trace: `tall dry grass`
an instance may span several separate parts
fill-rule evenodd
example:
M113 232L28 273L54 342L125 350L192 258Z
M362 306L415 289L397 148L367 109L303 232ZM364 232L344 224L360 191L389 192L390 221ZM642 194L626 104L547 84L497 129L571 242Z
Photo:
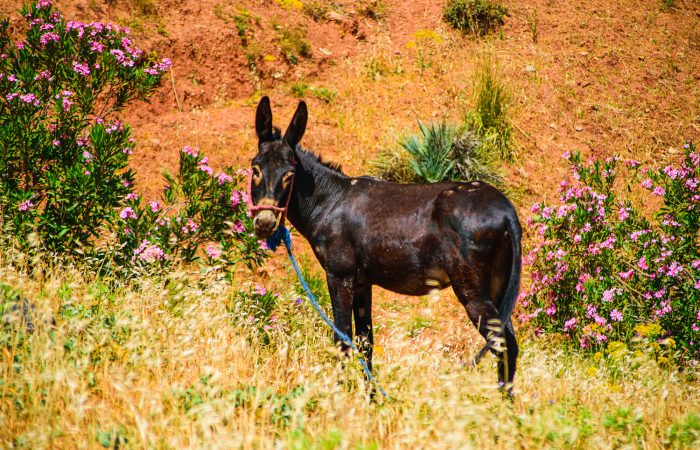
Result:
M4 285L0 399L0 445L4 448L365 448L489 448L546 447L610 448L624 446L655 448L673 444L668 431L674 423L693 436L688 414L698 413L698 383L676 369L660 367L644 355L623 361L594 361L551 343L544 343L521 332L523 348L514 402L505 401L495 387L495 358L490 358L475 370L462 365L480 343L473 332L464 337L466 317L448 295L423 299L408 305L393 304L390 296L378 292L376 369L380 381L392 398L371 401L357 364L343 364L328 332L307 304L297 305L293 278L282 278L266 284L280 292L274 327L263 331L245 316L236 292L253 282L249 275L239 275L233 286L214 274L198 282L183 271L164 277L144 278L129 286L112 286L70 267L48 267L35 263L30 277L28 263L11 250L0 254L0 279ZM16 309L12 314L8 286L33 304L34 333L28 334Z

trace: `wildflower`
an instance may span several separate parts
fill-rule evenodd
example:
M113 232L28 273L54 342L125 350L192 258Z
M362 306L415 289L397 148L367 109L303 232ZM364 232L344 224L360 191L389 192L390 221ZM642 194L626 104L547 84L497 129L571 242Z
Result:
M51 4L51 0L39 0L36 5L36 9L39 10L43 8L49 7Z
M553 304L551 305L545 309L545 313L550 316L554 315L556 312L556 305Z
M135 193L130 193L125 196L125 200L128 201L137 200L139 196Z
M240 203L241 197L239 191L234 190L231 195L232 209L235 209L238 204Z
M163 260L168 258L164 251L160 247L156 245L151 245L145 249L139 256L140 259L149 262L153 262L157 260Z
M617 310L618 309L614 309L610 312L610 316L611 320L619 322L622 321L623 317L622 313Z
M86 161L87 163L91 162L91 160L93 156L90 152L86 151L83 152L83 157Z
M216 178L219 184L222 185L233 180L231 176L225 173L219 172L216 176Z
M188 147L190 146L185 146L182 151L186 154L196 158L198 155L198 150L194 148Z
M99 42L95 41L90 41L90 50L94 52L101 53L102 53L105 47L105 45Z
M87 64L83 64L79 63L76 61L74 61L72 66L73 66L74 71L80 75L84 76L86 77L90 75L90 70Z
M206 249L205 249L208 256L213 259L217 259L221 257L222 251L221 249L217 244L211 243L207 245Z
M266 288L264 286L257 284L255 288L255 292L260 295L265 295L267 292Z
M161 208L159 202L154 200L154 201L149 202L149 206L150 206L152 212L158 212Z
M53 32L48 32L43 34L40 38L40 43L45 46L46 45L50 42L58 42L59 40L59 35Z
M602 298L604 302L609 302L613 301L616 291L614 287L603 292Z
M645 270L645 271L650 269L649 268L645 256L642 256L638 261L638 265L640 269Z
M621 208L618 213L618 219L621 221L625 221L628 217L629 219L630 213L629 215L630 208Z
M261 249L264 250L269 250L269 248L266 242L261 240L258 240L257 242Z
M645 188L646 189L651 189L653 182L650 178L648 178L641 182L641 186Z
M198 167L198 169L206 173L211 176L213 174L213 170L211 167L206 164L199 164Z
M137 217L134 211L131 207L125 207L120 213L120 217L123 219L134 219Z
M61 142L59 140L55 139L56 140L53 140L52 144L57 147L58 146L60 146Z
M242 222L239 220L233 225L232 232L240 233L244 233L245 232L245 228Z
M634 274L634 270L632 269L628 270L630 271L624 272L619 272L618 275L619 275L621 279L626 280L630 279Z
M573 330L576 328L577 320L578 319L574 317L564 322L564 331L568 331Z
M25 212L26 211L33 207L35 205L30 201L32 200L25 200L18 206L19 211Z
M665 194L665 189L662 187L658 186L653 190L653 194L659 196L664 196Z
M197 223L192 220L191 218L187 218L186 224L182 227L182 231L185 233L191 232L193 233L197 231L199 227Z

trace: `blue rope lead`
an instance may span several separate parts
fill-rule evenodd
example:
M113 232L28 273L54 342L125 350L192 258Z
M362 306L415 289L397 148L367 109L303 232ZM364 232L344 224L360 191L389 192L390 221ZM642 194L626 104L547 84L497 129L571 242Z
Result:
M389 398L387 394L377 381L370 371L364 358L350 338L346 334L339 330L323 311L315 297L310 290L301 273L291 250L292 246L291 238L288 228L281 226L268 238L266 244L274 252L281 242L284 242L289 258L302 286L307 294L309 300L313 306L322 318L329 326L342 340L346 344L356 352L358 353L360 362L368 379L374 384L385 398Z

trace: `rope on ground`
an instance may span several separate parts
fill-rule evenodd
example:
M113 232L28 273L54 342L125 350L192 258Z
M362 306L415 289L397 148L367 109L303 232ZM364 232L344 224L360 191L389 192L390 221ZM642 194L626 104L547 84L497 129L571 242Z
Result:
M358 353L360 362L368 379L374 384L384 397L388 398L387 394L370 371L366 361L353 342L346 334L339 330L323 311L317 300L310 290L302 275L295 259L292 253L292 244L289 230L285 226L280 226L267 241L268 246L273 252L283 241L286 248L288 256L303 288L304 288L310 302L322 318L338 337L354 351Z

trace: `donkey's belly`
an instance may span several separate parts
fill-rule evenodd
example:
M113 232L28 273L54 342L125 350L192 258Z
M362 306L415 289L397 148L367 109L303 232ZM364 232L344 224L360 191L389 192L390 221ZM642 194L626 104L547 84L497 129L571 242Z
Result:
M418 296L427 294L434 290L442 289L450 285L450 280L445 271L439 268L430 268L424 271L404 270L391 270L387 268L370 274L369 278L372 283L386 289L400 294Z

